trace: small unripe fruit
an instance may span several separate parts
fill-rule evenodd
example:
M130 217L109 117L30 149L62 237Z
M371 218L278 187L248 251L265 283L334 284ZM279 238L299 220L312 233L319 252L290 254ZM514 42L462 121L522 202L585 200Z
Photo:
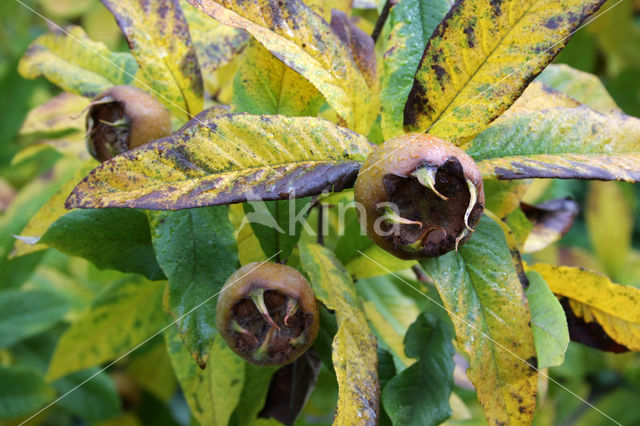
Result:
M216 320L218 330L232 350L238 355L249 362L258 365L282 365L292 362L306 351L316 339L319 326L319 318L317 304L311 287L302 274L295 269L285 265L270 263L251 263L239 269L227 281L218 298Z
M145 92L132 86L115 86L98 95L92 102L89 108L86 121L87 137L87 146L91 155L99 161L106 161L119 154L147 143L171 135L171 120L168 111L156 99Z
M463 151L450 143L435 136L422 134L408 134L394 138L375 148L361 169L355 184L355 201L365 207L367 234L374 242L387 251L403 259L415 259L439 256L457 248L469 239L483 212L485 200L481 173L472 158Z

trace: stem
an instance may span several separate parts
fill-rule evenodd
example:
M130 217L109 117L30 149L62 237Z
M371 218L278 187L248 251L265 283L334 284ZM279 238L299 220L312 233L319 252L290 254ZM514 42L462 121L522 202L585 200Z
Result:
M323 233L324 221L324 206L322 203L318 203L317 207L318 209L317 232L317 243L320 245L324 245L324 237Z
M380 35L388 17L391 7L396 3L392 0L386 0L380 15L372 33L371 36L375 44Z
M416 265L412 266L412 269L415 274L418 281L429 284L430 284L434 283L432 281L425 273L419 265Z

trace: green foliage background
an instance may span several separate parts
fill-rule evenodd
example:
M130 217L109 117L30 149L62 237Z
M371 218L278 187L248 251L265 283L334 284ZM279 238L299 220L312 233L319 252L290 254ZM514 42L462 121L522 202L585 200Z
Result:
M9 418L14 408L20 414L20 403L36 408L95 374L93 379L44 414L48 424L71 424L76 418L90 424L190 424L190 415L183 394L177 390L173 369L164 351L164 342L159 335L133 354L100 373L95 367L68 375L63 370L49 386L43 380L58 338L89 304L107 304L113 302L99 298L105 287L116 288L126 298L126 288L141 280L140 276L100 270L85 260L69 257L51 249L12 260L7 259L13 245L12 234L18 234L65 172L51 168L61 157L53 149L46 149L24 160L14 158L16 153L30 142L17 136L28 111L59 93L58 89L43 79L25 80L17 74L17 64L29 43L47 31L46 23L17 1L0 1L0 186L0 290L7 291L0 302L0 318L18 303L24 320L16 325L22 334L1 330L0 341L0 411ZM532 203L568 196L578 201L583 208L569 234L549 248L529 256L528 260L570 264L601 270L622 284L640 286L640 185L557 180L536 182L524 199ZM555 61L599 76L616 102L626 114L640 117L640 0L624 0L621 4L576 35ZM637 405L637 396L640 392L640 358L634 353L618 355L604 353L570 342L563 366L550 369L550 376L624 424L640 424L640 409ZM28 0L25 4L41 11L58 24L81 24L92 39L105 42L113 51L128 50L112 17L98 0ZM560 387L548 383L547 397L537 411L536 424L601 424L602 418ZM330 424L337 397L335 378L326 370L322 370L316 388L298 424ZM482 424L486 421L472 391L457 382L454 390L468 406L472 418L463 420L450 419L451 424ZM32 400L24 400L6 407L3 398L9 391L9 382L13 390L22 386L32 389ZM371 292L391 285L392 278L381 277L366 285L357 284L365 300L375 300ZM612 214L602 215L588 207L602 199L613 199ZM119 354L102 353L100 348L91 348L99 354L86 365L104 363ZM621 224L629 223L620 240L610 241ZM423 322L436 323L438 312L423 317ZM237 425L242 412L226 413ZM135 330L142 339L157 330ZM161 291L151 288L149 297L162 298ZM613 261L603 250L614 250L617 260ZM397 376L394 386L411 379ZM259 381L259 373L240 370L237 374L254 374ZM444 337L435 336L436 344L444 345ZM415 293L409 292L397 296L416 298ZM131 327L136 328L135 317L130 317ZM18 365L17 369L8 370L5 365ZM429 357L416 352L416 357Z

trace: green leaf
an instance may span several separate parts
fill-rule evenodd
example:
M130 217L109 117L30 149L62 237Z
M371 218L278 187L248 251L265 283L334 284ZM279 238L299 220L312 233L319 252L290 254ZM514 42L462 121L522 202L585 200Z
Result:
M440 424L450 417L452 412L448 402L453 388L453 372L455 364L453 358L455 351L452 341L453 337L449 327L432 314L422 314L410 327L405 337L405 349L407 356L420 360L412 365L390 380L384 389L382 396L385 409L391 418L394 424L405 425L436 425Z
M60 339L50 363L47 375L47 380L54 380L70 373L92 367L117 358L161 329L168 320L162 309L162 298L164 286L159 283L152 283L134 276L129 276L120 279L104 289L96 298L87 311L75 321Z
M311 199L307 197L299 199L264 202L260 201L244 203L243 206L245 214L241 226L246 226L248 222L258 240L266 258L287 259L293 250L300 237L303 223L307 216L306 214L312 207Z
M383 58L384 76L381 83L382 127L385 140L403 133L402 125L404 109L408 97L414 82L414 77L426 45L435 28L445 16L452 4L453 0L402 0L392 6L388 19L390 34L384 41L385 52Z
M237 249L234 237L234 229L228 219L228 209L225 205L178 211L150 212L150 222L154 250L160 266L169 279L169 311L177 322L178 331L193 356L202 368L206 365L210 348L217 333L215 326L216 310L216 301L212 297L220 292L226 280L238 267ZM192 313L186 314L194 309Z
M188 24L193 44L197 54L199 64L205 79L217 70L230 62L242 52L250 41L251 37L248 33L243 30L227 26L219 23L203 13L196 9L185 1L181 1L181 5Z
M466 373L476 390L485 415L491 424L530 424L533 417L537 384L536 371L528 365L536 366L536 357L530 321L531 316L522 287L512 263L511 254L500 225L485 216L481 220L472 238L456 252L450 252L437 258L422 260L421 264L434 281L446 309L450 316L455 328L458 345L469 359L470 366Z
M234 78L233 103L233 112L245 112L253 114L281 114L289 116L316 116L325 99L312 84L299 74L295 72L256 41L252 41L247 48Z
M46 384L43 378L37 371L24 367L11 367L0 365L0 383L4 384L0 389L0 418L14 418L30 414L34 412L53 399L55 395L54 391L50 386Z
M153 251L148 221L144 212L131 209L120 209L98 210L93 209L72 211L54 222L40 240L34 241L57 249L67 254L82 257L92 262L100 269L116 269L123 272L133 272L141 274L152 280L164 279L164 275L157 262Z
M249 425L257 419L260 412L264 408L272 377L278 368L272 367L259 367L245 362L244 384L237 405L229 423L231 425Z
M563 64L551 64L537 78L537 80L545 83L557 90L570 96L585 105L601 113L608 113L614 110L619 110L614 100L609 94L603 84L597 76L575 69Z
M389 271L394 272L405 270L416 264L415 261L402 260L396 257L374 244L370 244L367 248L360 250L362 254L358 253L358 255L350 260L345 265L345 269L356 279L360 279L374 277L383 275L387 275ZM374 259L375 263L370 260Z
M277 58L311 82L324 96L329 104L346 122L349 127L362 134L366 134L377 113L377 106L365 79L358 68L349 48L323 19L300 0L290 0L276 4L265 0L236 1L232 0L187 0L192 5L225 25L245 29Z
M598 9L605 0L570 0L550 3L546 0L501 0L488 2L484 0L458 1L435 30L423 54L404 112L405 129L413 131L428 131L463 147L517 99L533 78L545 68L568 41L569 36L584 20Z
M221 337L216 338L211 349L211 357L216 361L208 365L206 369L200 369L182 342L175 328L171 327L164 333L169 355L177 378L185 398L191 410L192 416L202 425L222 426L227 424L232 413L239 401L243 386L245 375L244 362L227 347Z
M525 290L531 311L533 335L537 356L539 369L562 365L569 341L569 334L566 317L562 306L553 294L540 274L534 271L528 271L529 287Z
M55 381L52 385L58 392L61 395L65 394L73 389L73 391L57 402L57 405L64 410L77 416L88 422L95 422L115 417L121 412L121 403L119 394L113 381L109 375L105 372L99 372L99 368L94 368L86 370L75 372ZM75 390L74 388L81 384L83 385Z
M31 79L43 76L66 91L91 98L97 95L110 87L117 85L129 84L136 73L137 66L133 57L128 53L112 53L102 42L95 42L89 39L81 27L72 26L64 28L64 32L59 30L38 37L29 47L20 62L18 70L23 77Z
M5 290L0 293L0 348L6 348L23 339L39 333L49 328L64 317L69 308L69 304L67 300L56 292L48 291L31 291Z
M67 207L91 208L96 207L131 207L153 209L180 209L253 200L267 200L287 199L291 195L299 198L320 193L326 189L341 188L353 182L362 161L370 150L368 142L364 137L324 120L306 117L260 116L242 114L219 115L201 122L193 120L191 124L173 136L156 141L116 157L98 167L77 186L67 201Z
M203 109L203 83L196 53L191 41L188 24L177 0L128 0L124 1L102 0L103 4L113 13L119 26L127 39L130 48L140 67L134 84L152 93L176 116L188 120Z
M544 178L622 180L635 182L640 180L640 120L617 112L605 115L583 106L576 108L554 108L544 111L516 112L506 114L479 135L468 149L468 153L476 160L485 178L512 179Z
M349 424L356 419L365 424L377 423L379 411L379 386L377 372L377 347L375 338L369 329L365 316L360 306L360 301L349 276L330 250L320 245L304 243L299 246L301 263L311 282L315 295L327 308L335 311L338 324L338 329L333 341L332 357L339 388L339 393L335 424Z

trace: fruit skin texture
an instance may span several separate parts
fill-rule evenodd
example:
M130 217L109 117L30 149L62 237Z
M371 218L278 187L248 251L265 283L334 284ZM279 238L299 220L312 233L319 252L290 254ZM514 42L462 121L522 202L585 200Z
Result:
M94 98L87 115L87 144L90 154L100 161L106 161L119 154L157 139L172 135L171 119L168 111L156 99L145 92L133 86L115 86L105 91Z
M295 269L285 265L272 263L252 263L244 266L230 276L218 298L216 317L217 329L232 350L238 355L249 362L260 366L288 364L304 353L315 341L319 327L319 317L317 303L310 285L303 275ZM267 312L267 317L259 307L261 299Z
M374 148L361 169L355 184L355 202L363 204L366 215L366 227L368 236L383 249L403 259L415 259L439 256L458 247L469 239L483 212L485 200L481 173L474 161L468 154L443 139L428 134L407 134L389 140ZM417 169L430 170L433 186L425 185L425 179L419 180L416 174ZM390 212L381 207L381 203L393 203L398 214L386 221L381 217ZM376 220L379 230L387 231L394 225L397 230L385 236L376 231Z

